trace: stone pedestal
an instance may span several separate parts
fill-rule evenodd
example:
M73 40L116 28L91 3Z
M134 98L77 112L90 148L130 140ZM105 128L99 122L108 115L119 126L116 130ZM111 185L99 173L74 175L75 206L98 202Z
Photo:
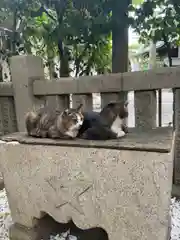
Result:
M36 230L32 228L28 228L24 226L22 226L18 224L14 224L10 227L9 232L9 239L16 240L33 240L37 239L37 237Z
M172 185L173 159L172 157L173 141L173 133L171 128L158 128L147 132L136 131L132 129L128 135L123 139L119 140L101 141L88 141L82 140L62 141L58 141L47 139L36 139L28 137L24 133L19 133L5 136L2 140L6 142L12 141L16 141L20 144L10 144L4 143L0 145L0 167L2 171L6 190L13 220L16 226L23 226L26 228L18 228L13 226L10 232L10 239L15 240L37 240L32 230L39 219L46 213L50 215L57 221L63 223L68 222L71 217L73 221L79 228L86 229L92 227L100 227L107 231L110 240L150 240L154 239L159 240L167 240L168 234L169 210Z

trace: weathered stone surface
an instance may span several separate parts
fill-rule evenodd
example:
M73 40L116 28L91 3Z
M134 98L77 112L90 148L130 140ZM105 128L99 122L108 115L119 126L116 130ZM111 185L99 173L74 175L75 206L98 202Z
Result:
M13 56L11 59L10 65L12 77L13 88L16 113L17 123L17 127L18 131L25 131L26 128L24 119L27 112L40 107L40 106L44 105L44 97L42 98L35 98L33 94L33 85L34 79L38 80L38 79L43 81L44 77L44 70L43 63L42 59L36 56L28 55L29 56L19 55L17 56Z
M4 182L2 174L0 172L0 189L1 191L4 187Z
M146 131L146 129L150 129L158 127L157 126L156 116L157 114L157 103L156 90L151 90L153 91L136 91L134 92L135 106L135 127L142 129L142 131Z
M143 131L140 129L130 128L128 135L118 140L98 141L92 141L79 139L73 140L60 140L44 139L27 137L27 133L15 133L8 135L2 136L1 139L8 142L11 141L17 141L24 144L43 145L67 146L82 147L91 147L104 148L122 150L131 150L161 152L170 152L172 145L172 136L173 132L171 127L162 127L164 128L147 129Z
M172 167L173 165L171 147L173 135L171 130L166 129L166 135L164 132L158 135L152 134L151 137L147 134L133 133L123 140L127 145L128 149L131 147L135 150L126 150L122 146L117 149L109 149L109 142L104 143L103 149L97 147L97 142L88 146L89 142L84 143L84 147L78 146L67 142L66 145L61 141L57 141L52 144L51 140L30 139L22 135L7 136L4 140L19 140L20 144L13 145L4 143L0 145L0 166L2 170L13 220L16 223L29 227L34 227L34 218L41 218L44 212L48 213L56 220L60 222L66 222L71 218L78 227L82 228L86 228L98 226L103 228L107 231L110 240L150 240L154 239L159 240L163 240L167 239L169 218L169 209L172 185ZM149 153L146 148L140 150L140 146L146 146L149 140L149 145L153 145L153 149ZM160 139L159 149L155 149L152 140L156 141ZM134 145L131 137L136 135ZM49 142L51 142L51 145L42 145ZM128 138L131 139L128 146ZM138 147L136 151L136 143Z
M9 233L9 239L12 240L35 240L37 236L35 230L33 229L29 229L23 226L16 224L14 224L10 226Z

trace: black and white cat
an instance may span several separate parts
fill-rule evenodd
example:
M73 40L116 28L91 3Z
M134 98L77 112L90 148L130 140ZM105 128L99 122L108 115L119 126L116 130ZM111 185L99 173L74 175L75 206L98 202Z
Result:
M126 101L124 102L111 102L104 107L100 113L96 112L85 112L83 113L84 117L84 121L79 131L78 137L83 139L96 140L104 140L121 138L121 137L125 136L128 131L128 128L126 124L128 116L128 102Z

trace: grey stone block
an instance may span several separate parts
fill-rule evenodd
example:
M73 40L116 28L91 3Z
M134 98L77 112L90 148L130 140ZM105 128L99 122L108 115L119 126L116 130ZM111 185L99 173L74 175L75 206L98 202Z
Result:
M159 240L167 240L168 235L169 213L170 202L172 186L172 176L173 162L172 158L173 136L172 129L165 128L144 132L130 132L126 138L114 141L83 141L79 140L71 141L58 141L28 138L23 134L16 134L5 137L3 140L8 141L17 141L21 144L7 144L5 143L0 145L0 167L3 174L13 221L28 228L33 228L35 224L34 218L41 218L45 212L52 216L57 222L66 223L71 217L77 226L83 229L94 227L101 227L107 231L110 240L150 240L154 239Z

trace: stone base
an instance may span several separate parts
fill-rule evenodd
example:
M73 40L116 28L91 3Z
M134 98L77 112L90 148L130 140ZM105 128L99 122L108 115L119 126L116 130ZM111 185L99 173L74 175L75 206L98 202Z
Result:
M104 229L100 228L92 228L84 230L79 228L71 221L70 222L65 224L61 223L59 223L52 218L51 216L47 215L46 214L43 218L39 219L35 227L33 228L28 228L24 226L17 224L12 224L9 230L9 234L10 240L49 240L50 236L54 236L58 235L65 238L65 236L69 235L74 237L74 240L78 239L83 240L108 240L108 235L106 231Z
M167 240L171 240L171 230L172 226L171 228L172 223L171 219L172 220L170 213L169 215L168 224L168 231L167 236Z
M7 143L0 144L0 168L3 174L5 186L8 196L8 200L11 211L13 222L23 225L31 229L27 230L11 229L11 235L13 240L34 240L36 236L32 230L35 226L35 219L42 219L44 212L53 217L55 221L66 224L71 218L76 226L81 229L87 229L99 227L106 231L110 240L132 240L136 239L141 240L167 240L168 236L169 215L172 186L173 158L173 137L172 130L167 128L161 128L143 132L131 132L126 137L121 140L107 141L85 141L81 140L67 141L56 141L48 139L38 139L30 138L23 134L19 133L3 138ZM18 141L18 144L8 143L9 141Z
M28 228L27 228L24 226L22 226L18 224L12 224L10 228L9 229L9 239L12 240L37 240L37 235L34 229Z
M59 236L63 236L61 234L65 233L69 231L70 231L70 235L82 240L108 240L108 236L105 230L98 228L93 228L85 230L80 229L76 227L73 223L62 224L57 222L51 217L47 215L46 216L39 220L39 224L36 227L32 228L28 228L24 226L17 224L12 224L10 228L9 229L9 239L12 240L49 240L52 233L55 237L55 235L59 234ZM169 225L168 229L167 240L171 240L171 218L169 215Z
M4 188L4 181L2 177L0 175L0 190L3 190Z

